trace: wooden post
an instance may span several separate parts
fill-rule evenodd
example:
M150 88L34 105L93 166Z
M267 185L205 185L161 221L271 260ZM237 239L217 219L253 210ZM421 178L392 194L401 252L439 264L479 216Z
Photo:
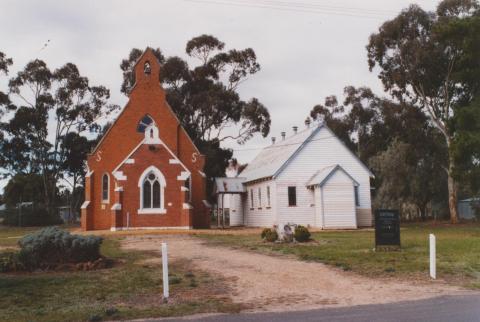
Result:
M436 239L434 234L430 234L429 236L430 254L430 276L432 279L436 279Z
M163 292L164 302L168 301L169 295L169 284L168 263L168 258L167 243L162 243L162 261L163 281Z
M220 200L219 196L221 195L217 195L217 209L216 213L217 217L217 229L221 228L220 227L220 221L219 208L220 210L219 206Z
M225 220L224 205L224 194L222 194L222 228L225 229Z

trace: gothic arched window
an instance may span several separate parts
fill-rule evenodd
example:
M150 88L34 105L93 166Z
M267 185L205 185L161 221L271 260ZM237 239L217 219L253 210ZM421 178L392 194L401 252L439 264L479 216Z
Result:
M140 195L140 205L139 214L149 214L166 213L164 196L164 191L166 186L166 182L164 176L156 167L152 166L145 170L141 177L139 181Z
M153 123L153 119L147 114L140 120L137 126L137 132L144 133L146 128Z
M108 202L109 200L109 178L108 174L105 173L102 177L102 202Z

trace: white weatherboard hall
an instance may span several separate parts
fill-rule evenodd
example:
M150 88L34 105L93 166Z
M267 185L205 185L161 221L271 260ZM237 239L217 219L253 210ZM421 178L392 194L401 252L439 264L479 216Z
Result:
M262 150L259 154L235 179L241 179L244 187L242 194L229 195L228 205L231 225L262 226L282 225L288 223L292 223L327 229L353 229L372 225L370 189L370 177L374 177L370 170L343 143L324 123L317 123L311 126L307 123L306 129L298 132L295 126L293 136L287 137L282 132L282 138L278 143L272 138L272 144ZM217 182L227 188L226 182L233 178L217 178Z

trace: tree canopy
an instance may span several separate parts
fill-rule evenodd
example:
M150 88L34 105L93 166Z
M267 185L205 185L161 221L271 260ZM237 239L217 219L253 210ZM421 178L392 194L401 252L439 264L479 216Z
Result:
M8 121L2 122L2 132L4 136L1 147L2 160L0 165L4 170L3 176L13 176L17 174L38 174L42 177L44 188L43 202L51 214L56 204L57 188L60 180L69 178L72 173L75 181L82 172L78 169L84 165L77 164L73 165L75 158L80 157L82 163L85 157L85 150L80 154L74 152L86 145L85 138L81 139L77 136L88 131L97 131L100 127L98 121L102 116L107 115L119 107L108 103L110 95L109 90L103 86L91 86L87 78L81 75L75 64L68 63L52 71L43 60L36 59L30 62L9 81L9 107L6 111ZM71 146L73 137L76 137L75 147Z
M371 34L367 48L370 71L379 68L379 77L387 91L398 100L421 108L428 116L437 129L443 134L449 153L448 163L445 168L448 176L449 202L451 219L454 224L458 219L456 207L458 183L454 176L455 166L453 148L455 137L455 115L463 108L471 103L480 87L480 63L478 59L480 52L480 41L479 24L480 14L478 1L473 0L444 0L438 6L436 12L427 12L417 5L412 5L403 11L395 18L384 23L375 34Z

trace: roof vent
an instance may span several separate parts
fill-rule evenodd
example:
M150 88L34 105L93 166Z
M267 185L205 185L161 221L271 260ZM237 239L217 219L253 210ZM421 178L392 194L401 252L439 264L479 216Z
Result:
M271 137L272 143L272 145L275 144L276 138L275 137Z
M291 127L293 128L294 135L295 133L296 135L298 131L298 127L296 126Z
M307 128L309 128L311 123L311 121L310 117L307 117L305 121L305 124Z
M286 134L286 132L281 132L282 140L285 140Z

